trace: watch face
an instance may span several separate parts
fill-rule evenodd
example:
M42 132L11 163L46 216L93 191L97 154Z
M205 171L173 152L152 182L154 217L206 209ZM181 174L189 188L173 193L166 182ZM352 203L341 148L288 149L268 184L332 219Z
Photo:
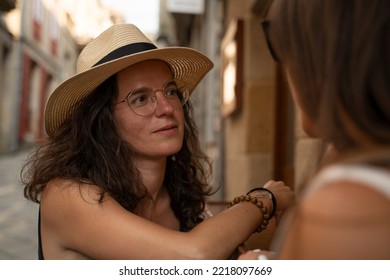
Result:
M271 199L272 199L272 197L270 193L266 191L261 191L261 195L265 197L267 197Z

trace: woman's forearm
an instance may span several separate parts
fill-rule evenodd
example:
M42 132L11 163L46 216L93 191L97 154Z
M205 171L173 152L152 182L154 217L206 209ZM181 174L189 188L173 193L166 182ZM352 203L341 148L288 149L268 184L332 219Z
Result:
M204 259L208 259L227 258L239 245L249 238L251 234L255 232L256 228L261 224L263 217L261 210L251 202L243 202L235 205L201 223L191 231L189 233L191 239L194 241L188 244L196 244L195 254L196 254L195 258Z

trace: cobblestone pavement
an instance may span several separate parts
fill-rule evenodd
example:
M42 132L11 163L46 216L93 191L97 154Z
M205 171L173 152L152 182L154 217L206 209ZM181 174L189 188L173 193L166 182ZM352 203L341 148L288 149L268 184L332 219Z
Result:
M38 205L26 200L23 196L23 188L20 182L20 170L27 156L31 150L27 149L10 154L0 156L0 260L33 260L37 258L37 225Z

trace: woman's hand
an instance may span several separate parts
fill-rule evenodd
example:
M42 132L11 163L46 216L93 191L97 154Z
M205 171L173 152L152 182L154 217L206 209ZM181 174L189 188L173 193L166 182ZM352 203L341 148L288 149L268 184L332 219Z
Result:
M238 257L238 260L261 260L274 259L275 257L275 253L270 251L266 251L258 249L254 249L256 250L250 250L242 254Z
M275 197L277 203L277 207L276 211L282 211L290 207L295 201L295 194L293 190L289 187L285 185L282 181L277 181L269 180L263 187L271 191Z

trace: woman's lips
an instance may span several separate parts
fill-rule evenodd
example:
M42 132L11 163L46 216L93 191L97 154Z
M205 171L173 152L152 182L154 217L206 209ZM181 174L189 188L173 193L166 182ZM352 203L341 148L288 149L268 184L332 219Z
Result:
M154 133L163 134L161 135L170 136L176 134L178 129L176 125L169 125L162 127L154 131Z

